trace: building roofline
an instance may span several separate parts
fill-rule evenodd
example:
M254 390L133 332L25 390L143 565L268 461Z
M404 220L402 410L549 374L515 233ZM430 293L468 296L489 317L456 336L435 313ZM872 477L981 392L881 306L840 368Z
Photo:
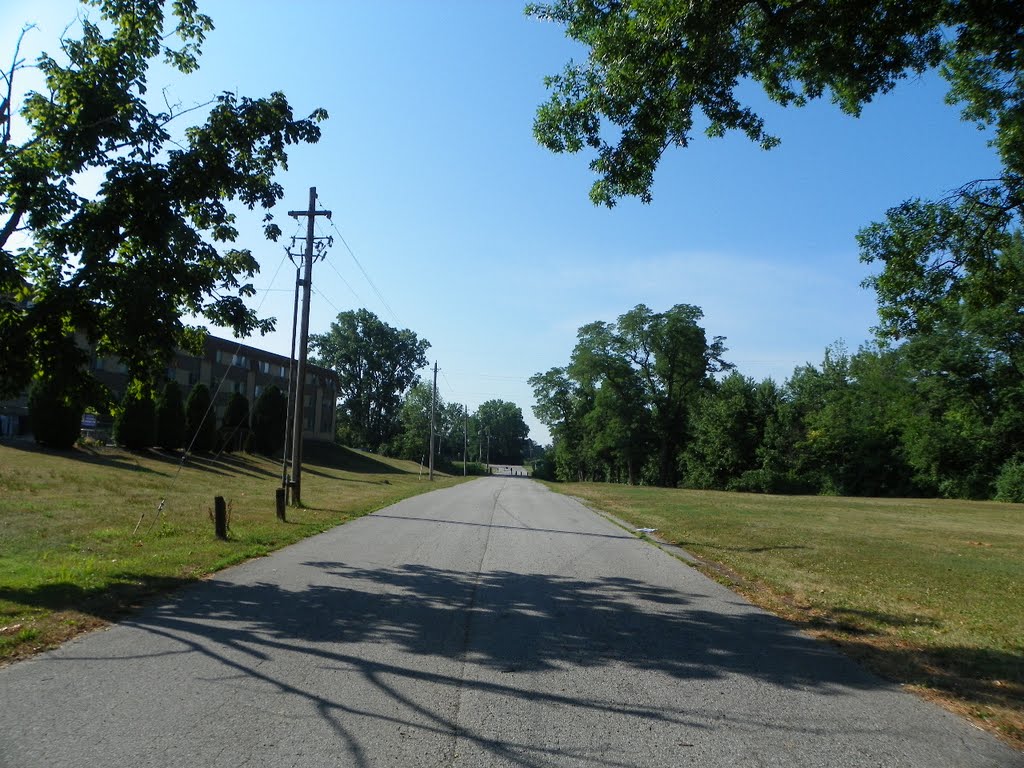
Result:
M219 348L234 354L241 354L285 366L290 365L291 361L290 357L245 344L233 339L227 339L207 333L204 346L213 349ZM307 362L307 372L328 377L338 385L339 383L337 374L334 370Z

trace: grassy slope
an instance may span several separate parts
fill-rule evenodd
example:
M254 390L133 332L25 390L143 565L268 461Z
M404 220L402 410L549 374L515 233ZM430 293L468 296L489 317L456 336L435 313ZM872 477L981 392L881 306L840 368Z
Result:
M889 678L906 684L989 727L1020 747L1024 747L1024 508L1018 505L937 500L897 500L769 496L588 484L559 484L552 488L575 496L638 527L655 527L659 538L681 546L706 561L708 572L732 584L758 603L827 638Z
M462 479L440 477L431 486L415 464L386 459L331 445L307 448L303 476L303 498L307 508L287 510L287 524L275 518L274 490L280 485L280 464L246 454L191 458L179 471L180 457L156 453L134 454L116 449L75 450L69 453L51 452L21 442L0 444L0 662L27 655L119 616L148 596L185 584L226 566L274 550L411 495L458 482ZM229 506L229 540L220 542L213 535L212 508L215 495L224 496Z

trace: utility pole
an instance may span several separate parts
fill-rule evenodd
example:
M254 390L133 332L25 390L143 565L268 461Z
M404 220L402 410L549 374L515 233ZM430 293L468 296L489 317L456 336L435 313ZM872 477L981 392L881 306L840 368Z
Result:
M467 474L467 463L468 441L468 408L464 403L464 450L463 454L464 462L464 478Z
M307 216L307 230L304 260L304 275L301 283L303 290L303 303L296 375L294 411L292 429L292 504L297 507L301 502L302 435L305 421L304 416L304 395L309 325L312 266L314 258L315 228L315 218L320 215L331 219L331 211L316 211L316 187L311 187L309 191L309 208L304 211L289 211L288 215L297 219L301 216Z
M437 387L437 378L438 366L435 360L433 379L433 383L430 416L430 439L429 462L429 480L433 482L434 468L434 447L435 425L435 406Z
M293 407L292 401L295 367L295 355L300 285L301 285L301 264L295 264L296 267L291 344L289 362L284 442L282 453L282 485L287 499L289 488L288 468L289 456L289 441L292 435L291 430L292 426L291 419ZM286 254L294 264L294 255L286 248Z

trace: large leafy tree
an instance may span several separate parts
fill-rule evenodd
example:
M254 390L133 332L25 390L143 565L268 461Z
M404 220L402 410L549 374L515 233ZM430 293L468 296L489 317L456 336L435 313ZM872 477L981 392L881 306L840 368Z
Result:
M339 432L351 445L376 451L400 432L399 417L403 396L418 380L417 372L427 364L426 353L431 344L410 330L399 330L382 321L368 309L341 312L328 332L312 336L309 342L317 364L334 370L339 378Z
M468 442L468 417L462 404L453 402L441 402L435 404L438 441L437 449L442 461L450 462L461 461Z
M614 325L597 321L579 329L577 344L573 351L570 370L585 389L595 391L592 408L585 418L585 425L595 458L606 465L606 474L616 477L620 468L624 468L626 482L636 484L653 438L650 402L641 373L623 353L621 342Z
M565 367L555 367L546 372L536 374L528 380L535 397L534 415L549 428L553 441L550 459L554 468L554 474L561 479L584 481L590 474L586 418L594 406L595 394L592 386L585 386L573 377Z
M698 307L681 304L659 313L641 304L619 317L615 323L593 322L580 329L570 365L530 378L536 399L535 414L551 428L554 439L554 457L558 476L568 479L600 476L637 482L642 474L657 484L672 486L677 483L679 454L688 439L694 409L703 393L713 384L713 374L733 368L724 359L724 337L709 338L698 322L704 316Z
M730 2L675 0L557 0L527 5L527 14L564 24L568 36L588 47L587 61L568 64L561 74L547 78L551 99L539 108L534 129L539 140L553 151L577 152L589 147L597 155L590 166L600 176L590 193L595 202L611 205L622 196L637 196L649 201L655 168L667 147L688 145L699 128L713 138L737 130L767 149L779 143L762 118L740 95L741 85L753 81L772 100L783 105L800 105L827 95L845 112L855 115L876 95L891 90L900 79L938 66L951 84L949 99L962 105L964 118L997 128L996 146L1009 171L1004 190L1015 199L1020 187L1023 115L1020 72L1022 7L1012 0L967 3L962 0L795 0L753 0Z
M518 464L522 463L522 453L530 430L524 421L521 409L514 403L493 398L481 404L475 414L477 421L490 443L489 458L492 463L501 463Z
M883 221L867 226L860 236L862 260L882 268L868 283L878 291L882 335L893 339L928 324L936 304L947 294L971 303L1019 284L1019 272L1004 259L1024 210L1024 6L1016 0L741 0L726 3L707 0L559 0L528 5L527 14L564 24L568 35L589 49L585 63L569 63L561 74L546 78L551 98L538 109L534 132L541 143L555 152L593 152L591 167L598 177L590 192L593 202L610 206L626 195L649 201L656 167L668 147L687 147L698 130L713 138L735 130L767 149L779 143L763 119L743 98L743 89L755 83L773 101L786 107L827 96L843 111L854 116L876 95L889 91L903 78L937 68L950 85L946 101L959 106L963 119L993 132L991 143L1003 167L996 178L964 179L961 188L942 200L909 200L890 209Z
M682 456L685 483L688 487L726 489L731 481L756 468L756 451L763 437L764 425L763 414L757 410L757 383L733 370L721 383L708 388L696 404L690 428L691 439Z
M259 270L251 251L229 247L238 235L232 204L269 210L284 194L273 178L275 171L286 166L288 145L318 141L323 109L298 120L283 93L253 99L223 92L209 106L205 122L170 134L182 112L172 108L153 108L148 91L148 68L159 58L185 75L197 69L201 45L213 22L197 10L195 0L92 0L95 13L81 18L77 38L67 32L58 57L43 54L35 64L45 78L45 89L25 95L16 123L9 97L0 108L0 360L0 396L19 392L36 372L49 369L57 361L84 360L70 333L83 333L101 355L121 358L134 378L152 381L177 346L196 347L202 334L181 322L188 312L243 334L271 329L273 320L260 319L243 301L255 292L248 280ZM21 67L17 56L5 79L10 95ZM281 233L268 213L264 220L265 234L273 240Z
M723 357L725 352L724 337L716 336L709 341L704 330L698 323L704 315L697 306L681 304L658 314L644 305L639 305L618 318L614 344L621 355L637 369L652 411L653 428L658 446L657 482L661 485L675 486L678 475L677 454L686 442L691 411L703 389L711 383L711 375L733 368Z
M590 167L600 176L591 191L593 201L611 206L623 195L650 200L654 171L664 151L671 146L687 146L700 125L706 135L715 137L737 130L767 149L779 143L756 112L737 93L742 82L753 81L779 104L803 104L828 92L842 110L855 115L875 94L890 90L900 78L954 59L954 53L985 43L967 34L964 4L950 0L873 0L866 2L823 0L754 0L722 3L705 0L559 0L528 5L527 14L564 24L568 35L589 48L586 63L569 63L561 74L546 79L552 98L539 109L534 129L539 140L553 151L577 152L589 147L597 154ZM999 20L997 11L1020 13L1010 2L994 2L989 23L991 30ZM942 30L952 24L956 42L944 47Z
M417 382L411 386L404 396L399 412L400 431L393 438L388 446L388 452L397 457L419 462L426 463L429 449L430 435L430 426L431 388L428 384Z

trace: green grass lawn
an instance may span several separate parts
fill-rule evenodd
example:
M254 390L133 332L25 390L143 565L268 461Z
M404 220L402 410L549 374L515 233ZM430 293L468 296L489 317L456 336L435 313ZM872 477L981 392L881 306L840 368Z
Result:
M657 537L680 546L706 561L705 570L769 609L834 642L878 672L970 716L1024 748L1024 505L940 500L905 500L772 496L594 484L551 484L552 489L574 496L635 526L657 528Z
M69 452L52 452L24 442L0 443L0 662L28 655L120 616L150 596L190 582L229 565L263 554L420 492L461 482L461 477L436 476L432 485L413 463L386 459L331 445L308 446L304 462L302 497L305 508L287 508L287 523L276 520L274 490L280 486L280 464L245 454L193 457L180 468L180 457L156 452L132 453L113 448L79 449ZM212 510L218 494L228 503L230 531L227 542L215 539Z

